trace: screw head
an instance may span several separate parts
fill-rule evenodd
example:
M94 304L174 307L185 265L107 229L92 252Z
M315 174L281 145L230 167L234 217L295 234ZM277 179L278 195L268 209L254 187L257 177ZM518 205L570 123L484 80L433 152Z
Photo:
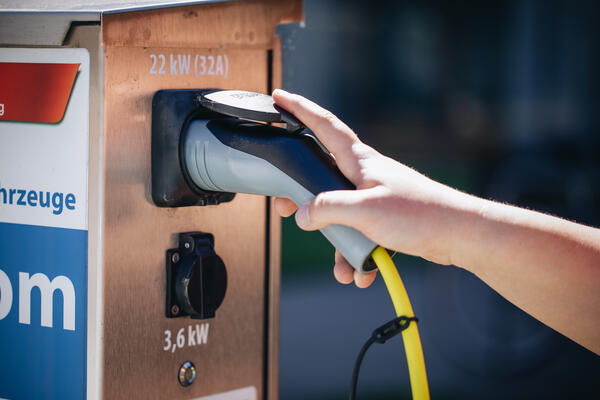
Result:
M189 249L191 245L190 244L189 242L185 242L184 245L185 248L188 249Z
M174 263L176 263L180 260L180 256L179 253L175 252L176 253L173 253L171 257L171 261Z
M171 308L171 314L175 315L179 314L179 312L180 310L178 305L173 305Z
M185 361L180 367L178 373L178 380L181 385L185 387L191 385L194 381L196 377L196 369L194 365L191 361Z

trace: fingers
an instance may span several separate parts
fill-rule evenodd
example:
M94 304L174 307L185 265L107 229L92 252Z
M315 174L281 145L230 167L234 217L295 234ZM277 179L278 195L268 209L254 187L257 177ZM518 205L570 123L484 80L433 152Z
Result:
M275 198L274 205L275 209L280 216L284 217L288 217L292 215L298 208L294 202L289 199L285 198Z
M342 190L319 193L313 200L301 206L296 213L296 223L301 229L308 230L316 230L334 224L340 224L353 227L359 230L365 226L365 222L368 218L369 214L373 214L372 209L373 205L369 205L370 201L378 196L381 190L377 187L373 188L357 190Z
M359 188L362 184L360 159L369 153L370 148L362 143L351 129L330 112L301 96L278 89L273 92L273 100L280 106L295 116L305 124L334 156L337 164L343 174ZM371 193L372 189L349 191L336 191L320 193L315 199L299 208L295 215L296 221L299 227L306 230L317 230L332 224L341 224L354 227L361 225L365 211L361 205ZM362 288L370 286L376 275L376 271L365 274L355 271L343 257L336 250L336 263L334 267L334 275L339 282L349 284L354 280L357 286ZM288 216L295 211L296 207L283 199L276 199L275 206L280 215Z
M359 176L360 168L356 156L353 151L353 145L357 144L362 144L354 132L346 125L330 112L309 100L299 95L289 93L280 89L276 89L273 93L273 98L276 103L283 108L293 114L306 125L309 129L313 131L318 138L323 144L335 157L339 168L350 180L356 184L356 180Z
M365 288L371 285L376 277L376 270L368 273L361 273L355 270L340 253L340 252L336 250L335 255L334 275L337 281L343 284L349 284L354 281L357 287L361 288Z
M374 271L367 273L362 273L358 271L354 270L354 277L355 285L360 288L365 288L371 285L375 279L376 275L376 271Z
M349 284L353 282L354 278L354 269L341 254L336 248L335 255L335 263L333 271L335 277L337 281L343 284Z
M314 132L327 148L330 151L335 155L337 151L342 151L349 147L358 140L354 132L334 115L313 102L297 94L292 94L280 89L276 89L273 93L273 98L276 103L299 118L306 126Z

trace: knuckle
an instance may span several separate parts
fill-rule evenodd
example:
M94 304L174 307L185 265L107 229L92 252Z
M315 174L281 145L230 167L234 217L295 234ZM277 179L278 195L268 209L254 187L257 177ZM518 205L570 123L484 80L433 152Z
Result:
M304 99L300 96L296 94L295 94L291 96L290 101L293 107L297 108L298 107L302 104L303 100Z
M331 112L327 110L324 110L319 114L318 121L319 126L333 126L337 125L337 121L338 121L337 117Z
M317 195L314 199L312 203L310 211L311 215L314 219L319 221L324 222L329 219L328 210L331 210L331 206L333 205L334 201L331 197L327 192L322 192Z
M321 115L321 117L323 120L331 122L337 120L337 118L331 111L324 109Z
M323 193L319 193L315 198L313 202L312 207L314 210L319 210L326 206L328 201L327 196Z
M353 144L352 142L351 148L353 152L359 159L366 160L371 158L376 155L375 154L375 150L371 147L361 141L357 139ZM352 133L356 136L356 134Z

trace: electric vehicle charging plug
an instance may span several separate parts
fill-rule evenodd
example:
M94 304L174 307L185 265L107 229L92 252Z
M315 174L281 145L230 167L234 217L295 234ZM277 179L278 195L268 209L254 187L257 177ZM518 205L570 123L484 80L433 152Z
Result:
M321 192L335 190L355 190L355 186L339 171L332 155L324 150L314 137L305 130L296 129L302 125L292 116L283 114L274 107L271 96L245 91L207 91L201 93L199 103L220 112L219 117L191 119L181 134L183 170L193 186L204 192L229 192L255 194L291 198L298 206L312 199ZM367 272L376 269L370 255L377 245L357 230L343 225L332 225L320 230L355 269L361 272ZM266 122L286 122L291 129L286 129L250 121L245 118ZM236 116L236 118L225 117L223 113Z

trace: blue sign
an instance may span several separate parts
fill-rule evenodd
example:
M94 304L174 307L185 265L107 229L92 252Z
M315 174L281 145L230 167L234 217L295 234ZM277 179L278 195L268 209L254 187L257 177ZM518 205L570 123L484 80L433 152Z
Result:
M5 315L0 321L0 398L19 399L85 399L86 377L86 345L87 231L72 229L0 223L0 316Z

